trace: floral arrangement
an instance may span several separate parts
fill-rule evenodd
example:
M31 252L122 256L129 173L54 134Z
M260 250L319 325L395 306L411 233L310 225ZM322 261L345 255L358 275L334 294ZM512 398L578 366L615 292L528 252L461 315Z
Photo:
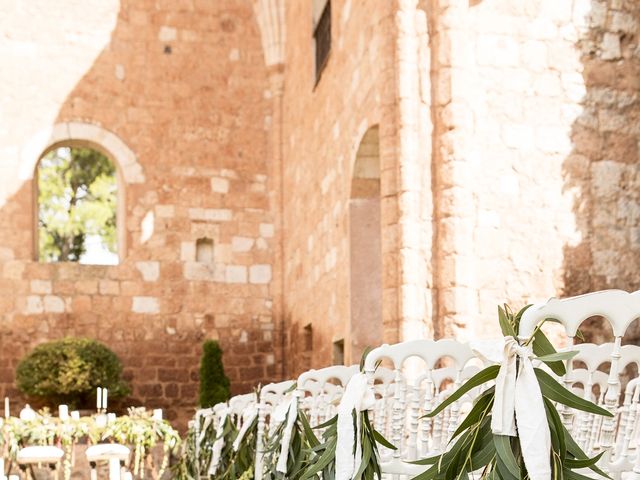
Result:
M128 415L121 416L110 422L100 421L97 415L87 417L62 419L52 416L46 407L31 419L24 420L13 417L4 420L1 426L3 448L8 458L14 459L21 447L32 445L57 445L65 451L63 468L65 479L70 479L73 460L73 447L83 441L95 443L112 441L134 446L134 473L140 478L144 478L144 461L148 464L154 473L154 478L160 478L168 465L170 456L179 447L180 439L178 432L166 421L153 418L151 413L142 408L129 409ZM164 445L164 457L160 469L156 471L151 458L151 450L161 441Z
M177 450L180 443L179 433L166 421L153 418L152 414L143 408L129 408L128 415L118 417L112 422L108 424L106 428L101 434L101 441L112 440L120 443L134 446L133 470L135 475L144 478L144 461L148 463L156 478L161 478L169 463L171 453ZM157 471L151 460L151 451L159 442L163 442L164 454L162 464Z

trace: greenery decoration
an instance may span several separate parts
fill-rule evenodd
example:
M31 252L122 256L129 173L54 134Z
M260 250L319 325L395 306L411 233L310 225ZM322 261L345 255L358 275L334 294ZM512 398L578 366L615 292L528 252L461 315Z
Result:
M44 343L38 346L19 362L16 373L18 389L26 395L47 401L51 405L66 404L73 408L90 407L93 403L96 387L108 387L110 398L118 398L128 395L130 391L129 387L122 377L122 364L116 355L102 343L92 339L68 337L61 340Z
M228 378L225 374L222 359L223 352L216 340L206 340L203 345L203 354L201 359L200 374L200 386L199 399L201 408L206 408L211 407L219 403L225 402L229 399L230 393L230 382Z
M296 420L293 425L289 447L289 451L287 459L287 475L276 471L278 461L281 451L281 446L289 418L290 413L288 410L284 421L280 423L271 436L266 442L264 463L265 471L263 478L266 480L299 480L310 466L310 462L313 454L313 448L319 445L317 438L310 425L308 418L302 409L298 405ZM292 389L296 388L295 384Z
M222 452L228 456L228 460L225 461L226 468L223 470L219 467L219 473L215 478L222 480L233 480L241 478L246 475L249 471L253 472L254 463L256 455L256 448L258 425L258 419L256 416L252 421L241 440L237 450L231 449ZM234 440L237 438L238 433L237 430L233 436ZM225 447L227 447L226 440Z
M217 424L214 420L214 415L196 415L194 421L190 423L188 431L184 440L181 453L177 463L173 467L173 478L180 480L199 480L201 476L204 476L208 470L211 461L213 445L216 439Z
M41 159L38 169L38 183L39 255L41 261L80 261L86 250L86 241L88 236L95 236L99 238L104 249L112 253L116 253L116 215L117 193L116 171L113 164L104 154L91 148L73 147L60 147L52 150Z
M493 434L491 430L491 412L496 390L492 387L485 390L476 400L473 407L454 433L446 453L415 462L429 467L412 480L467 480L472 472L480 472L480 479L501 480L525 480L529 478L526 469L518 436L514 437ZM571 408L605 416L611 416L610 412L572 393L541 368L534 368L544 401L551 438L552 450L549 454L553 479L580 480L588 478L575 470L589 468L598 475L609 478L596 464L601 455L590 459L574 440L563 425L553 402L561 403ZM548 319L537 325L531 338L525 345L532 341L532 351L539 361L543 362L557 375L561 376L566 373L563 361L571 358L576 352L557 352L540 328ZM427 416L434 417L473 388L478 387L497 378L500 366L492 365L473 376ZM503 336L517 338L520 320L527 307L514 314L506 304L504 308L499 307L499 321Z
M331 480L335 479L335 460L337 440L337 415L313 429L325 429L322 444L312 432L306 432L307 439L312 449L313 454L308 464L300 476L300 480L314 479ZM382 475L379 460L378 444L395 451L395 446L388 442L372 425L367 410L360 412L353 412L353 420L355 425L359 414L361 423L360 441L362 456L359 470L354 474L353 479L364 480L382 479Z
M144 466L145 460L149 462L154 478L161 478L169 464L170 455L178 450L180 439L179 435L167 421L154 419L152 413L143 408L129 408L128 415L118 417L110 423L102 434L102 440L114 440L119 443L134 446L133 471L135 476L144 479ZM162 463L158 469L150 462L151 458L150 454L153 448L160 442L163 444L164 454Z
M97 415L77 419L69 418L65 420L52 416L49 410L45 408L39 411L33 420L22 420L13 416L4 420L1 425L4 448L10 459L14 460L20 448L31 445L59 445L65 452L63 463L65 480L71 479L73 448L77 443L88 441L92 443L111 442L122 443L133 447L134 454L133 465L137 478L145 478L145 463L151 471L153 478L161 478L169 463L170 456L178 450L180 445L180 436L167 421L154 419L151 413L141 408L129 410L128 415L117 417L113 422L105 423L104 415L101 422ZM163 442L164 456L159 469L154 465L151 454L152 448Z
M224 439L216 474L214 478L217 480L234 480L236 471L233 465L234 458L233 443L238 433L234 420L233 415L228 415L225 420L221 435L216 437L216 441L222 438ZM206 469L200 473L206 473L209 465L206 465Z
M300 476L300 480L314 479L331 480L335 479L335 463L337 440L337 425L338 415L313 429L324 429L322 444L309 427L305 425L306 438L311 447L312 455ZM360 435L361 456L359 469L355 473L352 479L365 480L382 479L382 475L379 460L378 444L395 451L396 447L386 440L382 434L375 430L369 418L369 412L365 410L358 412L354 409L352 413L354 425L360 422L361 427L360 432L355 428L355 435ZM364 370L364 361L370 349L366 349L360 363L360 372ZM354 438L354 446L358 440Z

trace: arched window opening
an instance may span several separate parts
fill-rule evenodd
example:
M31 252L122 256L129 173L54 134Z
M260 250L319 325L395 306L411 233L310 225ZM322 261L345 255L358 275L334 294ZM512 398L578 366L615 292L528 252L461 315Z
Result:
M37 181L38 259L42 262L77 262L85 264L109 265L118 264L118 239L117 224L118 190L117 173L114 163L103 153L95 149L83 146L64 145L51 148L39 161L36 173Z
M351 362L357 362L367 346L379 345L382 341L382 260L379 138L379 128L375 126L367 130L357 150L352 179L349 207L350 229L350 308L351 312L350 347L347 351Z

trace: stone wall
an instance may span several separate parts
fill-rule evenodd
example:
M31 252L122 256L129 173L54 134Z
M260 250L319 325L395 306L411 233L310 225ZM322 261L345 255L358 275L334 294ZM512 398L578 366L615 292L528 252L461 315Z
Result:
M123 359L137 399L170 408L169 419L194 405L200 342L206 337L220 338L235 392L246 391L259 381L282 378L336 361L355 362L365 342L394 342L413 338L451 336L461 339L496 334L496 305L506 301L515 307L556 295L569 295L609 287L639 289L638 117L640 8L634 0L473 0L332 0L332 47L323 73L315 79L312 2L284 1L122 1L71 3L64 9L42 0L14 6L2 20L0 52L11 67L0 70L0 245L2 348L13 353L0 358L0 394L13 393L13 372L17 359L38 341L67 334L92 335L111 345ZM34 263L33 170L48 145L69 137L106 150L118 164L124 192L124 261L116 268ZM382 299L367 330L366 281L359 301L351 262L366 272L366 258L355 258L351 243L378 234L366 252L380 268ZM368 222L352 221L350 212L361 194L353 179L376 180L377 197L366 194L372 212L380 211L379 232ZM377 157L376 172L359 176L355 166L361 148ZM213 261L196 262L195 245L202 237L213 240Z
M432 70L436 87L434 101L440 110L436 127L434 162L439 173L436 182L436 212L441 204L438 239L439 287L436 329L462 338L495 333L496 304L506 301L517 307L552 296L576 294L604 288L637 289L637 247L637 180L638 5L634 2L481 1L472 3L444 0L432 7L435 37Z
M269 89L258 29L250 3L242 1L209 2L131 1L43 2L13 2L1 20L0 55L5 66L0 73L0 286L0 349L0 396L15 397L14 370L18 360L39 342L68 335L90 336L107 343L121 358L133 387L131 403L167 409L166 417L182 424L197 403L198 371L202 340L217 337L225 352L224 362L235 392L247 392L257 383L276 378L272 286L274 222L268 195L267 121L270 114ZM118 165L125 218L123 222L126 253L118 266L90 266L66 263L44 264L34 261L35 210L33 173L38 158L51 143L68 138L105 150ZM195 242L201 238L213 239L214 257L206 263L196 261Z
M387 243L383 247L383 272L384 302L389 310L385 316L393 337L397 328L395 268L397 252L390 230L396 222L395 197L393 100L393 20L391 2L332 1L332 47L327 64L317 84L315 80L311 2L286 2L287 45L283 103L283 210L285 299L284 316L287 327L286 358L289 375L298 372L307 364L303 360L307 346L311 346L311 365L316 366L331 364L334 358L333 342L345 339L345 360L350 361L349 254L349 200L351 196L352 172L359 143L368 129L379 124L382 186L381 228Z

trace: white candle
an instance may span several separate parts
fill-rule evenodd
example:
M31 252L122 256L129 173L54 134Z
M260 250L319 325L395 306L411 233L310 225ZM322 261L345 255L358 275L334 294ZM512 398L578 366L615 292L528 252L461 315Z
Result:
M102 389L103 388L99 387L97 389L97 410L101 410L102 406Z
M7 420L10 416L9 399L9 398L10 397L5 397L4 402L4 415Z
M102 408L105 410L107 410L108 391L109 390L105 387L102 392L103 394L102 404Z
M69 413L68 406L63 404L59 406L59 419L64 422L68 420L69 418Z
M78 411L72 411L71 414L71 418L76 421L79 420L80 420L80 412Z
M116 414L114 413L108 413L107 416L107 423L109 424L113 423L116 419Z

